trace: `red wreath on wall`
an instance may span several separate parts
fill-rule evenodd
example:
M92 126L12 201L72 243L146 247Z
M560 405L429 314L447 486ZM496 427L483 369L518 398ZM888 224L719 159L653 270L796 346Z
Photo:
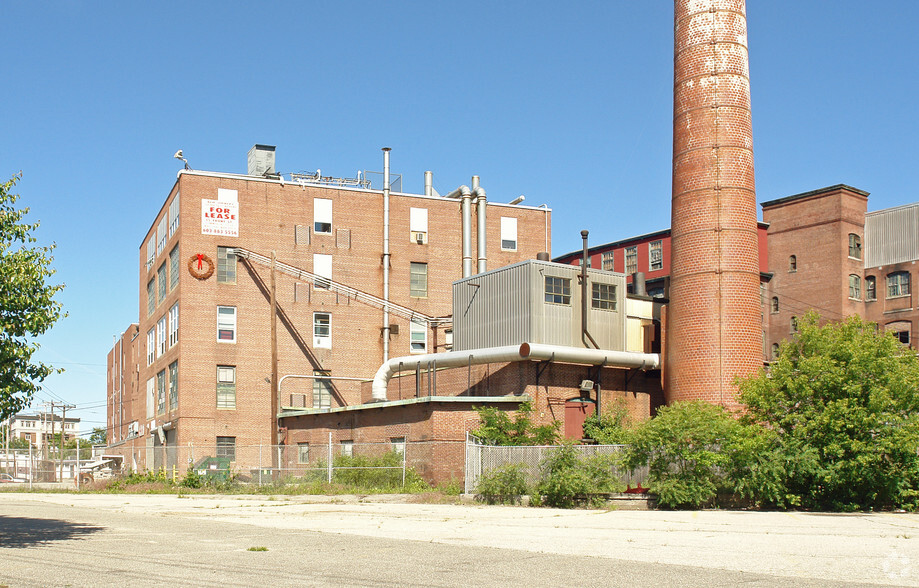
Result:
M214 272L215 266L212 260L206 255L198 253L192 256L188 262L188 272L194 277L199 280L205 280L212 276ZM206 263L206 268L204 267Z

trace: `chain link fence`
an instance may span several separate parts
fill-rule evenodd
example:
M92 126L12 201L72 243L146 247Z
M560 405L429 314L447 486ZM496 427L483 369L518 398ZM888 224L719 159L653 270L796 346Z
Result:
M494 446L485 444L474 436L467 434L465 464L465 493L474 494L481 476L499 468L513 464L521 464L526 475L528 485L535 486L540 478L540 467L543 462L559 446ZM629 488L643 487L647 480L648 471L646 466L632 471L612 466L614 475ZM625 449L625 445L579 445L574 448L585 458L597 455L618 455Z

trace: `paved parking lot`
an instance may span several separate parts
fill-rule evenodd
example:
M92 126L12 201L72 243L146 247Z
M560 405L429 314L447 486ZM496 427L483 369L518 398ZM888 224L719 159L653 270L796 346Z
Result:
M163 585L243 585L456 586L480 585L579 586L728 586L743 583L764 586L875 584L919 586L919 516L910 514L834 514L697 511L693 512L565 510L489 506L408 504L401 498L301 497L32 494L0 494L0 585L18 586Z

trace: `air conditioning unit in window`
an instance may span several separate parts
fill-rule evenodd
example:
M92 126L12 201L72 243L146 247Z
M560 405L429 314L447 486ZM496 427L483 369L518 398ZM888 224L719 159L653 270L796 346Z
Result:
M426 232L422 231L412 231L412 241L418 244L425 244L427 241L427 237Z

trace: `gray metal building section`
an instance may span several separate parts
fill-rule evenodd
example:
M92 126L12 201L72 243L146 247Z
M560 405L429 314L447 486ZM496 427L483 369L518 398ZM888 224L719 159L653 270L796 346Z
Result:
M534 260L529 260L456 281L453 285L454 350L458 351L520 344L524 342L575 347L582 347L580 270L577 266ZM588 269L588 331L602 349L624 350L626 339L626 278L624 274ZM595 308L591 301L594 283L612 286L614 293L614 309ZM554 294L547 295L547 277L551 283ZM610 287L602 287L607 294Z
M865 214L865 268L871 268L896 264L919 259L919 203L915 203Z

